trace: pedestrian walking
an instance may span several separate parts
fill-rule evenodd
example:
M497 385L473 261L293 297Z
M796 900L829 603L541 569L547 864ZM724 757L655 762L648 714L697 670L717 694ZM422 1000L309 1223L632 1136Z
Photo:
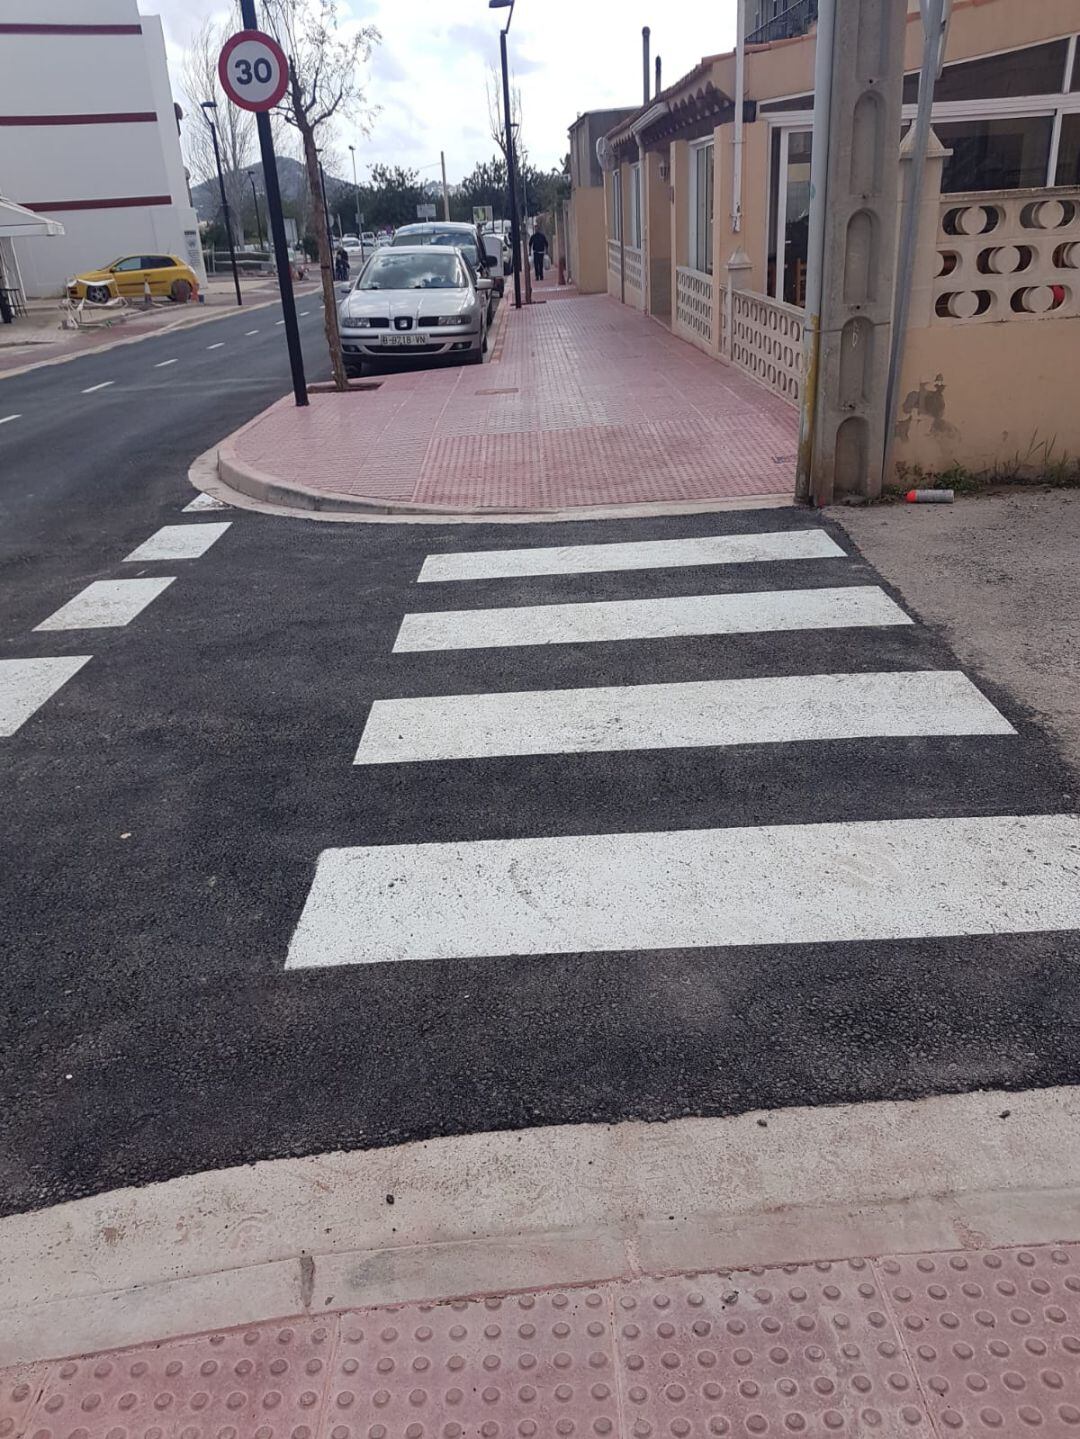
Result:
M538 226L530 237L529 244L533 259L535 278L539 280L543 280L545 257L549 247L547 238L542 229Z
M348 254L343 247L338 247L335 257L335 276L338 281L348 281L350 273L350 266Z

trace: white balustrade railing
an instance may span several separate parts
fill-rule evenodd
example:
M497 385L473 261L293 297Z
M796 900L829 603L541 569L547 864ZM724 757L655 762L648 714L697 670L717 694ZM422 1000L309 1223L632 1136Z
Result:
M709 348L713 345L714 331L714 305L713 276L687 267L677 267L676 272L676 320L679 325L700 337Z
M608 271L618 276L620 269L620 241L609 238L607 242L608 264Z
M1080 317L1080 186L1048 190L1027 190L942 196L940 214L931 324L947 324Z
M799 404L802 392L804 312L796 307L753 293L735 290L731 297L731 336L724 335L722 348L734 364L745 370L778 395L794 404Z

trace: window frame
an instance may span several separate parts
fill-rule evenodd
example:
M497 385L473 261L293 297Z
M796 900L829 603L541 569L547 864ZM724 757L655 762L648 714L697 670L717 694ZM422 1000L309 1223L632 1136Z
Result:
M612 187L611 198L611 239L621 243L623 238L622 188L621 166L611 172Z
M630 179L629 233L628 247L640 251L643 247L642 202L642 185L641 162L637 161L629 165Z
M710 136L689 144L689 181L688 190L689 210L688 253L689 267L699 273L713 275L713 240L715 233L715 136ZM703 267L697 263L700 255L699 212L699 156L707 150L711 151L712 196L713 208L711 235L707 224L707 265Z

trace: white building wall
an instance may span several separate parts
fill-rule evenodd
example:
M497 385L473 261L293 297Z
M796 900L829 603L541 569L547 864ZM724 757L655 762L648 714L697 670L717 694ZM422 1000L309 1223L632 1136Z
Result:
M2 0L0 19L5 28L0 38L0 193L60 221L66 230L63 238L18 241L16 250L28 294L59 294L71 274L105 264L124 254L159 251L178 255L202 270L197 221L188 197L159 17L139 15L136 0ZM22 23L36 29L20 33Z

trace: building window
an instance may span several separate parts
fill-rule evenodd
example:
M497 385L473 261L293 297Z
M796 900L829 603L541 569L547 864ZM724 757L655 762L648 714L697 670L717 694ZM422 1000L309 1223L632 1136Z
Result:
M1069 42L1065 39L947 65L934 87L935 104L1061 93L1063 86L1063 77ZM904 104L915 104L918 98L919 75L913 72L904 78Z
M954 122L936 122L934 128L943 145L954 152L945 164L942 189L946 193L1005 190L1046 186L1053 129L1053 116L1040 116L1018 116L999 119L973 119Z
M712 274L713 269L714 169L714 146L711 141L691 148L690 185L690 222L689 255L691 267L701 272Z
M642 242L641 183L641 172L640 163L630 166L629 244L633 249L641 248Z
M1063 116L1056 180L1056 184L1072 186L1080 185L1080 112Z
M612 183L611 194L612 206L610 220L610 230L611 238L616 241L622 241L622 179L620 170L614 170L611 176Z

